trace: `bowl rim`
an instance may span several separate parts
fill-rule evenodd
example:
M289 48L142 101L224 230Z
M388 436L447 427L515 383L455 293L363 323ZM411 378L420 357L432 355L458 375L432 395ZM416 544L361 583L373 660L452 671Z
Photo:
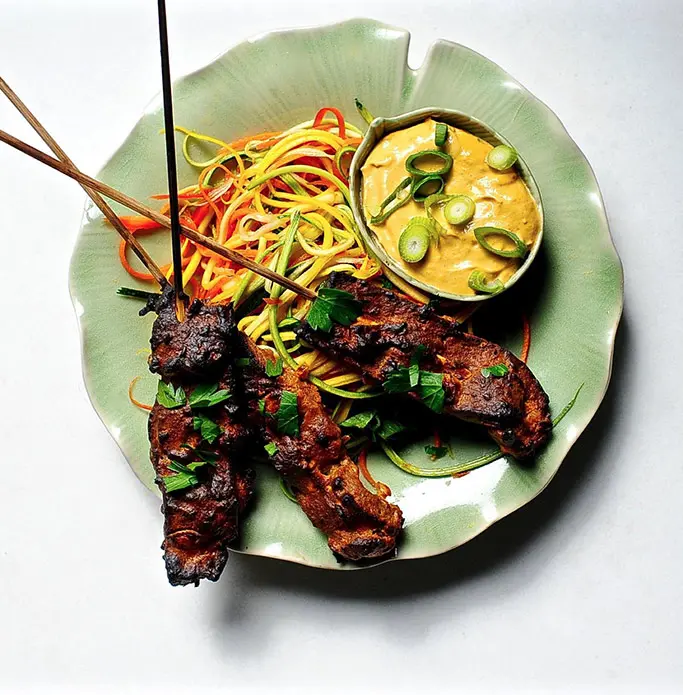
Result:
M540 189L529 166L519 152L509 140L483 121L459 110L436 107L426 107L394 116L373 118L352 160L349 170L349 186L352 212L361 236L369 251L380 263L419 291L442 299L463 302L482 302L499 296L516 284L532 264L540 249L544 234L544 212ZM518 155L516 167L536 204L540 219L539 233L524 262L508 280L500 291L493 294L464 295L447 292L415 278L401 265L387 253L366 220L362 203L362 166L379 141L387 134L410 127L430 118L466 131L493 145L504 144L515 149Z

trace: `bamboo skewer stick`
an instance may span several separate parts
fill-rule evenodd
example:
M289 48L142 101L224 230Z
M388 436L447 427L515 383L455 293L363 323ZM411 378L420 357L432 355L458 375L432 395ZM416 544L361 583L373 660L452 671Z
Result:
M167 29L166 8L165 0L158 0L158 15L163 96L163 113L165 125L165 134L169 201L169 215L171 222L171 238L174 281L178 318L182 320L184 316L184 303L188 296L184 293L182 265L180 218L178 192L174 121L173 116L172 87L170 73L170 64Z
M171 223L168 217L152 209L135 199L102 182L83 173L71 166L48 155L0 129L0 141L37 160L55 170L77 181L89 189L95 191L156 222L161 226L170 228ZM316 300L317 294L308 288L231 249L226 248L212 239L201 234L186 225L181 224L182 233L187 238L219 255L252 271L258 275L274 282L309 300Z
M117 215L98 193L94 190L81 183L82 188L119 234L126 240L140 260L157 282L162 288L169 283L160 269L141 244L119 219ZM76 166L29 109L4 80L0 76L0 89L57 157L57 158L77 171Z

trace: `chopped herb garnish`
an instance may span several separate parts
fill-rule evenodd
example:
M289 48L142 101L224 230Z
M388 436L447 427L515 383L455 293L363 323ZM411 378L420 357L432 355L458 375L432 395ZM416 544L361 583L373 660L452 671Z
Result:
M195 388L189 398L189 405L193 408L207 408L217 405L231 397L231 393L223 388L219 390L217 384L203 384Z
M274 361L267 361L265 369L266 369L266 375L269 377L276 377L280 376L283 372L283 363L282 359L278 356Z
M420 398L426 406L436 413L442 413L445 399L445 393L443 387L443 374L430 372L421 371L418 392Z
M339 424L343 427L362 429L368 429L373 442L376 438L387 439L405 430L405 426L397 422L390 420L382 420L375 410L360 412Z
M383 420L375 430L375 434L381 439L388 439L397 434L398 434L406 429L406 427L400 423L390 420Z
M405 393L411 390L409 369L405 367L400 367L390 373L384 382L383 385L384 390L389 393Z
M346 419L339 424L344 427L363 429L367 427L376 416L376 411L372 410L359 413Z
M271 442L271 443L266 444L264 447L265 451L267 452L269 456L273 456L277 453L278 449L277 445L276 444Z
M219 425L208 417L200 414L195 416L193 419L193 426L195 430L200 432L202 438L210 444L213 444L216 440L221 435L222 431Z
M440 446L428 445L424 447L425 453L429 455L433 460L437 460L443 458L448 452L448 448L445 446Z
M362 304L346 291L330 288L319 288L317 299L313 302L306 319L310 326L315 330L330 332L334 322L346 326L350 325L360 314L362 310Z
M392 283L386 277L382 277L380 280L380 284L383 288L388 289L394 289L394 287Z
M414 391L429 408L438 413L442 413L445 397L445 393L443 389L443 374L419 370L419 361L425 348L420 346L411 359L411 364L409 368L403 366L398 368L391 373L383 384L384 390L390 393L402 393Z
M211 459L207 457L203 459L186 465L172 460L167 467L175 473L162 477L163 482L166 492L172 492L194 486L200 482L195 472L199 468L205 465L215 465L215 458Z
M236 366L241 367L246 367L250 366L251 362L250 358L246 357L242 357L244 358L238 358L235 362Z
M159 380L157 394L157 400L159 404L168 409L173 409L184 406L186 403L186 396L182 387L180 386L176 389L170 384L160 381Z
M150 292L133 288L123 287L119 287L117 290L117 294L121 296L143 299L148 300L154 297L159 297L159 293Z
M258 404L258 409L260 414L265 414L265 399L259 399Z
M299 436L299 415L297 403L297 394L289 391L282 391L280 405L278 410L275 416L277 427L279 433L291 436Z
M501 363L487 367L481 369L481 373L485 378L494 377L502 377L509 373L509 368L504 364Z
M421 357L425 350L424 346L420 345L416 349L411 358L409 370L409 380L411 388L415 388L419 382L420 370L419 365Z

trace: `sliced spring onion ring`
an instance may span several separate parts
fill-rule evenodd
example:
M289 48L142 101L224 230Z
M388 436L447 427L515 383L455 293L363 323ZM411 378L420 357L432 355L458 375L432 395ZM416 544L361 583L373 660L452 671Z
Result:
M424 202L425 211L427 216L436 232L440 235L445 235L447 231L435 218L432 213L432 207L443 203L449 200L450 196L440 193L438 194L434 194L427 197Z
M509 169L514 165L518 158L517 152L512 148L506 145L499 145L493 148L487 155L485 161L490 167L498 171L504 171Z
M528 252L527 246L516 234L502 228L488 226L474 229L474 234L479 244L488 251L498 256L506 258L524 258ZM493 246L487 241L486 237L492 235L506 237L515 244L515 248L507 250L497 248Z
M408 157L405 164L406 171L414 176L424 176L433 175L442 176L448 174L452 168L453 162L451 155L436 149L430 149L421 151L413 154ZM418 166L421 160L426 160L430 158L441 159L443 163L441 167L432 170L422 169Z
M503 283L498 279L488 284L485 274L479 270L473 270L469 277L468 282L469 287L476 292L491 294L496 294L504 289Z
M446 143L448 136L448 126L443 123L435 123L435 145L438 147L442 147Z
M475 203L469 196L463 195L457 195L451 197L444 207L444 217L449 224L457 225L466 223L474 216L476 209Z
M370 218L370 223L377 225L381 224L397 209L407 203L411 196L409 188L412 180L411 177L405 177L381 204L378 214Z
M400 235L398 242L398 250L401 257L406 263L416 263L422 260L428 251L432 235L430 229L429 221L425 218L413 218Z
M440 194L443 190L445 184L442 177L438 175L428 175L423 177L414 179L411 183L410 192L413 199L417 202L422 202L432 195Z

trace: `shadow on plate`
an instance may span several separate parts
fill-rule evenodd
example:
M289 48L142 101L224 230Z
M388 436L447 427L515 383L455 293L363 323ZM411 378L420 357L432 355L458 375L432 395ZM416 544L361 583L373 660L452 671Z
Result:
M534 500L461 547L438 556L416 560L392 562L355 572L331 572L258 557L233 557L232 561L240 563L239 571L246 585L279 591L293 589L298 593L334 598L382 601L431 592L466 581L505 565L527 549L544 533L580 493L589 472L605 460L605 453L613 443L611 422L622 406L626 391L627 360L632 360L630 330L626 314L623 315L616 339L612 381L604 400L594 418L570 451L557 474L546 490Z

